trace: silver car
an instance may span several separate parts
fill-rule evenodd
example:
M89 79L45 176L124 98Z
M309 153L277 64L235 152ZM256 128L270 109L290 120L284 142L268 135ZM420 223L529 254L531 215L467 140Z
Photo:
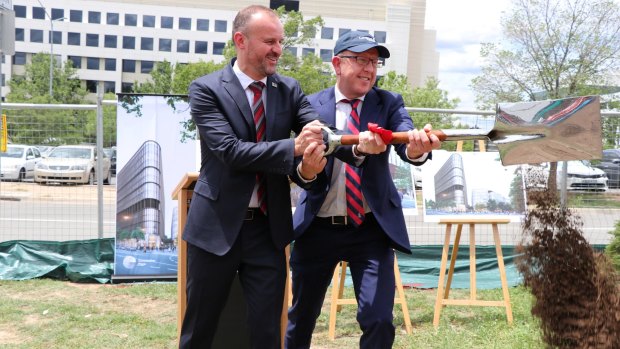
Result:
M21 181L27 178L33 178L35 166L42 158L41 153L36 147L26 145L8 144L6 152L0 152L0 178L3 180L14 180Z
M34 181L38 183L47 183L51 182L60 183L72 183L93 184L101 177L97 173L97 161L102 161L103 175L103 184L110 184L111 175L110 168L110 160L104 153L98 154L96 146L86 145L64 145L55 148L41 161L36 166L34 176Z

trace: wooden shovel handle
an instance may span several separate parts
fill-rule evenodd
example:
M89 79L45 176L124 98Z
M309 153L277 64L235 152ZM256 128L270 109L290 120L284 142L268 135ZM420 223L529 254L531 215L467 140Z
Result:
M392 132L392 138L390 144L405 144L409 141L407 132ZM341 135L341 145L350 145L359 144L359 135ZM440 141L446 141L447 135L441 130L431 130L429 133L436 135Z

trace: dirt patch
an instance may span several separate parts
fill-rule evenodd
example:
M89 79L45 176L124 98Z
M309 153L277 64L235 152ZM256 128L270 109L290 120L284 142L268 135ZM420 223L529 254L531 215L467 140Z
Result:
M0 327L0 345L15 345L19 344L24 343L23 338L23 336L13 329L8 328L4 327Z

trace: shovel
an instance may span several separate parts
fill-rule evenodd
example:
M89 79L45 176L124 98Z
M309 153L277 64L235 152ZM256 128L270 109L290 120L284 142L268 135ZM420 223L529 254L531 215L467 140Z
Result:
M491 130L463 129L431 130L441 141L480 140L488 140L496 144L503 165L508 165L576 160L598 159L602 157L600 102L599 96L585 96L564 99L498 104L496 109L495 124ZM324 126L324 140L327 147L326 155L331 153L338 145L351 145L360 143L358 135L337 135ZM399 144L408 143L408 132L393 132L369 123L369 130L380 134L386 144Z

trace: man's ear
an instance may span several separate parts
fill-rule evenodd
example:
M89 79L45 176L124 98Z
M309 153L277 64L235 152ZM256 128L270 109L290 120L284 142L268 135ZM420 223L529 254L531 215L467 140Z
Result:
M332 64L336 75L340 75L340 70L341 58L337 56L333 56L335 57L332 57Z
M233 41L236 47L241 48L245 48L246 42L246 37L240 32L236 32L233 36Z

